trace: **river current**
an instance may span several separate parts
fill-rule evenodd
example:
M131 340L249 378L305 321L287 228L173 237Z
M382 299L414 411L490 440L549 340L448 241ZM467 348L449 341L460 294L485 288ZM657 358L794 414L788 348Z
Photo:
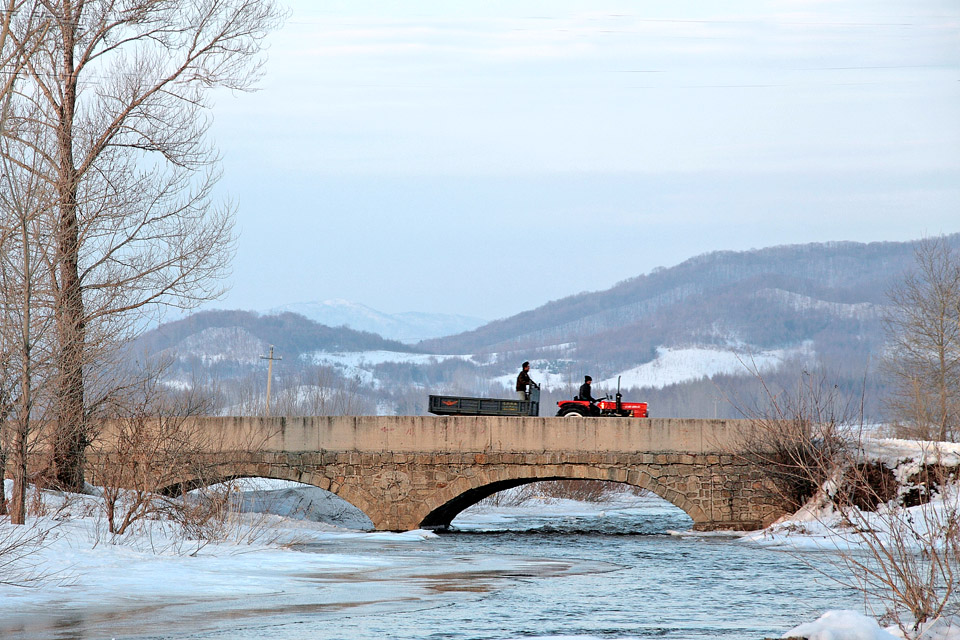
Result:
M365 638L461 640L534 638L720 640L757 640L775 636L832 608L859 608L858 596L822 575L831 571L830 557L817 553L803 555L767 550L729 536L681 534L692 525L687 515L658 499L642 499L600 511L555 513L548 510L470 510L453 522L456 530L422 542L387 542L368 536L302 546L306 552L363 556L374 561L369 570L294 575L288 592L260 598L190 602L161 602L146 606L52 612L17 633L8 628L5 639L160 638L262 640Z

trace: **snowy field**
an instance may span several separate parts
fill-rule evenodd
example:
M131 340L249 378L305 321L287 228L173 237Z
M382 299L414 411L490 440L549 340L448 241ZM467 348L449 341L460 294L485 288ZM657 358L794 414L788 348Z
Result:
M424 354L380 350L376 351L350 352L329 352L319 351L311 353L308 357L314 364L324 364L349 369L361 369L387 363L394 363L424 365L431 365L449 360L470 360L474 356L460 355L446 355Z
M668 385L706 378L719 374L751 375L755 372L766 373L775 370L786 360L797 357L813 357L809 343L795 348L748 352L734 347L723 349L713 347L659 348L654 360L595 383L595 388L611 393L617 388L618 376L622 388L641 387L661 388ZM377 351L331 353L317 351L307 356L312 363L337 367L346 376L359 379L366 384L377 384L372 369L379 364L396 363L428 366L454 359L468 361L481 365L500 358L498 354L481 356L467 355L438 355ZM583 382L580 375L555 373L547 370L547 361L532 359L531 364L531 377L546 390L578 386ZM491 378L490 382L512 389L516 379L516 371Z
M367 385L377 386L378 382L374 376L373 369L378 365L387 363L410 364L421 366L433 366L448 360L470 360L473 356L420 354L379 350L377 351L349 352L332 352L318 351L304 355L305 359L316 365L322 365L335 367L346 377L356 379Z
M787 359L800 355L811 356L808 345L800 348L772 350L751 353L733 348L721 349L704 347L672 348L657 347L657 356L654 360L623 372L619 375L621 388L640 387L660 388L673 384L710 377L720 374L741 375L751 375L756 372L765 373L774 370ZM618 380L616 375L599 382L598 386L608 389L616 389Z

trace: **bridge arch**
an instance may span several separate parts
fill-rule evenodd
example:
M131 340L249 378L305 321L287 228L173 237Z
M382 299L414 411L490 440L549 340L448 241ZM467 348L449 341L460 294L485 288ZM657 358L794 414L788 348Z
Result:
M438 489L434 495L426 501L414 518L419 520L421 528L446 530L458 514L487 497L500 491L535 482L572 479L609 481L634 486L651 492L687 513L695 523L708 521L708 517L699 506L688 500L685 494L662 483L645 471L634 468L602 468L590 466L554 465L545 465L529 468L507 467L499 472L459 478Z
M352 485L332 486L329 479L319 474L304 474L300 469L278 465L272 465L266 469L261 465L253 463L234 463L219 473L200 476L192 474L185 475L173 483L159 490L162 495L174 497L183 495L187 492L225 482L248 478L259 478L288 481L316 488L335 496L355 509L373 523L372 514L376 516L378 505L371 502L367 493Z

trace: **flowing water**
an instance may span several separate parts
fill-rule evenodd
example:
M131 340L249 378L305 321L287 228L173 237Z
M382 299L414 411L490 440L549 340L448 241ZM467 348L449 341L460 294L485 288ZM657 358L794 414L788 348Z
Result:
M304 551L368 557L379 565L366 570L336 573L318 572L292 575L288 592L263 597L158 603L52 612L0 629L4 640L121 638L294 639L372 638L491 639L526 638L637 638L758 640L774 636L831 608L856 608L862 604L854 594L821 575L832 567L824 554L797 555L768 550L725 536L676 535L668 532L689 530L687 515L657 499L586 514L468 512L453 522L457 530L424 542L385 542L369 536L307 545Z

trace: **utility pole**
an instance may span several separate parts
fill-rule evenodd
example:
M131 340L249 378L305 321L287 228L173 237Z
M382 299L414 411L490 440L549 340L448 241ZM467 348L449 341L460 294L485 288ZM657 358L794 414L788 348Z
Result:
M269 356L260 355L260 359L268 360L268 376L266 396L266 416L270 417L270 400L272 376L272 365L274 360L282 360L282 356L274 357L274 346L270 344L269 351Z

